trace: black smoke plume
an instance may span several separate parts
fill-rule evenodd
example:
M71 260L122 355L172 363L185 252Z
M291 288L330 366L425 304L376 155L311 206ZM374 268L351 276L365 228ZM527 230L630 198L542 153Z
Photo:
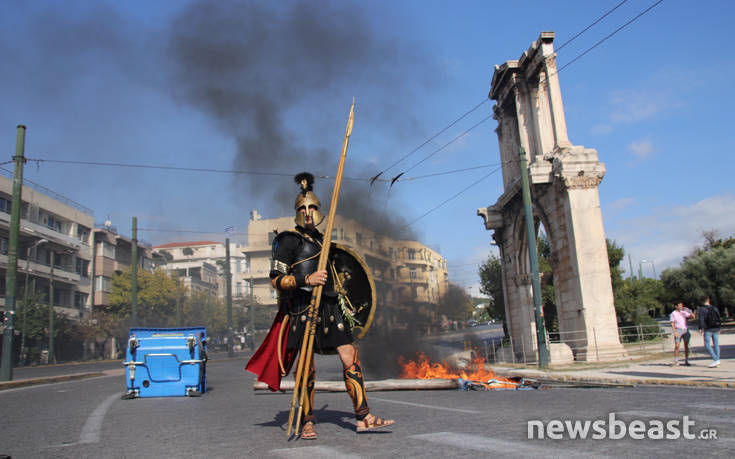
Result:
M356 122L351 145L370 135L393 136L407 123L413 122L410 110L418 82L406 80L402 70L421 59L418 51L381 35L367 20L365 13L356 3L295 1L265 3L252 1L216 2L193 2L180 13L172 26L168 46L172 67L171 88L178 99L199 109L215 120L222 132L236 140L237 153L232 165L235 170L293 172L307 170L317 175L334 177L351 97L357 96ZM411 233L397 215L401 213L385 205L385 185L370 190L369 182L345 180L337 213L357 220L379 233L400 238L410 237ZM259 197L279 209L289 209L297 191L288 177L243 176L235 182L239 192ZM378 172L381 164L368 165L348 154L346 176L368 178ZM333 181L318 180L315 191L327 207Z

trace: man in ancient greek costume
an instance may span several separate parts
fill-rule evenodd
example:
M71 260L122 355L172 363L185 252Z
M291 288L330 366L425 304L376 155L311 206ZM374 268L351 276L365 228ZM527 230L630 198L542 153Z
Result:
M279 292L279 312L267 337L248 363L246 369L258 375L258 380L266 382L271 390L279 390L281 376L289 372L301 347L308 318L307 314L314 286L323 285L322 299L317 318L314 345L315 352L322 354L338 354L344 368L344 379L347 391L352 400L357 423L357 431L362 432L391 425L394 421L380 418L370 413L365 393L364 382L357 349L354 345L350 315L340 304L335 284L340 281L330 263L327 270L317 270L323 238L317 227L324 220L320 202L313 191L313 174L301 173L294 178L301 188L295 202L296 217L294 230L281 232L275 238L272 245L272 264L270 275L273 287ZM313 355L306 387L307 391L306 404L303 408L303 422L302 439L316 439L313 405L315 373ZM283 368L276 361L280 351Z

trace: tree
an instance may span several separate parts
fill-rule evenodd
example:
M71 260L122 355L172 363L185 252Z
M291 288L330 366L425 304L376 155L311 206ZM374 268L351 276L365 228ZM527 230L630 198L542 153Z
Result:
M185 299L182 309L182 313L184 322L183 326L205 326L209 335L214 336L224 336L227 331L227 326L226 307L223 301L208 292L197 291L191 293L189 297Z
M709 296L714 304L724 309L726 315L732 315L735 310L735 242L732 237L724 241L720 239L707 244L693 256L686 257L679 267L666 269L661 276L668 300L672 303L682 301L692 308L700 305L704 296Z
M624 279L622 275L623 271L619 264L624 260L625 254L624 248L613 241L606 239L608 257L615 308L620 326L647 325L656 325L655 321L651 316L661 309L664 293L661 281L654 279Z
M489 316L498 320L505 320L505 308L502 281L502 275L500 261L501 260L492 253L485 262L479 267L480 287L480 292L489 296L490 300L487 308Z
M547 235L542 232L537 239L537 249L539 265L539 272L541 284L542 304L545 326L547 332L556 332L559 330L558 317L555 294L553 269L551 265L551 245Z
M171 277L160 268L151 273L143 270L138 270L138 317L140 325L150 327L164 327L173 325L176 303L176 294L182 288L178 280ZM124 320L130 318L131 308L131 302L132 282L131 267L112 277L112 291L110 295L109 304L102 309L105 313L110 314L118 320Z

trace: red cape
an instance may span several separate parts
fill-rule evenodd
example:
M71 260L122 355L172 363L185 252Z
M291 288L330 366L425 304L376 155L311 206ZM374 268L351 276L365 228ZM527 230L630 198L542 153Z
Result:
M279 334L282 324L284 314L279 311L275 318L269 331L260 346L251 358L246 365L245 369L253 373L257 376L257 380L266 383L271 391L276 391L280 390L281 374L277 354L278 350L277 343ZM298 352L294 349L285 349L289 331L287 326L283 334L282 353L282 358L286 375L290 372Z

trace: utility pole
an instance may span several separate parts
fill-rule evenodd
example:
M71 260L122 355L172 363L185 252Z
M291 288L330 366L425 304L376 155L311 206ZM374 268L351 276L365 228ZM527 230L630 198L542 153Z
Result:
M630 254L628 255L629 261L630 275L630 279L633 279L634 275L633 267L632 262L631 256Z
M138 257L137 225L137 217L133 216L132 219L132 249L131 272L131 326L137 326L137 308L138 310L137 300L138 278L137 280Z
M226 237L225 243L226 255L225 266L226 288L226 297L227 329L227 350L229 358L234 356L233 343L233 336L232 331L233 327L232 322L232 299L231 282L230 259L230 239Z
M252 336L253 341L255 337L255 326L254 328L255 317L254 310L255 306L254 299L254 286L252 272L251 270L249 290L250 290L249 294L250 298L249 313L249 319L250 325L249 329Z
M522 194L525 213L527 240L532 280L532 284L536 327L537 343L539 358L539 367L545 368L549 366L550 361L550 357L546 339L545 326L543 314L537 247L536 233L531 204L530 189L525 151L521 146L520 153L520 165Z
M176 327L182 327L184 326L182 317L182 313L181 300L179 288L179 280L178 271L176 271L176 277L175 275L176 285Z
M54 273L54 267L56 256L56 252L53 248L50 252L51 267L50 265L49 292L49 315L48 322L49 320L48 333L49 331L48 359L47 364L51 364L54 360L54 289L53 285Z
M40 239L27 249L27 255L24 299L21 320L21 348L19 354L18 366L22 366L25 361L24 356L25 352L26 334L26 322L27 310L29 306L29 299L31 290L35 293L35 279L34 282L34 288L30 289L30 282L29 277L31 252L37 255L37 247L40 245L49 241L45 239Z
M15 164L14 168L13 189L9 235L9 245L6 278L6 290L2 355L0 359L0 380L7 381L12 380L12 360L14 329L14 321L16 293L17 258L20 220L23 173L23 166L25 162L24 152L25 136L26 127L22 125L17 125L16 150L13 160Z

